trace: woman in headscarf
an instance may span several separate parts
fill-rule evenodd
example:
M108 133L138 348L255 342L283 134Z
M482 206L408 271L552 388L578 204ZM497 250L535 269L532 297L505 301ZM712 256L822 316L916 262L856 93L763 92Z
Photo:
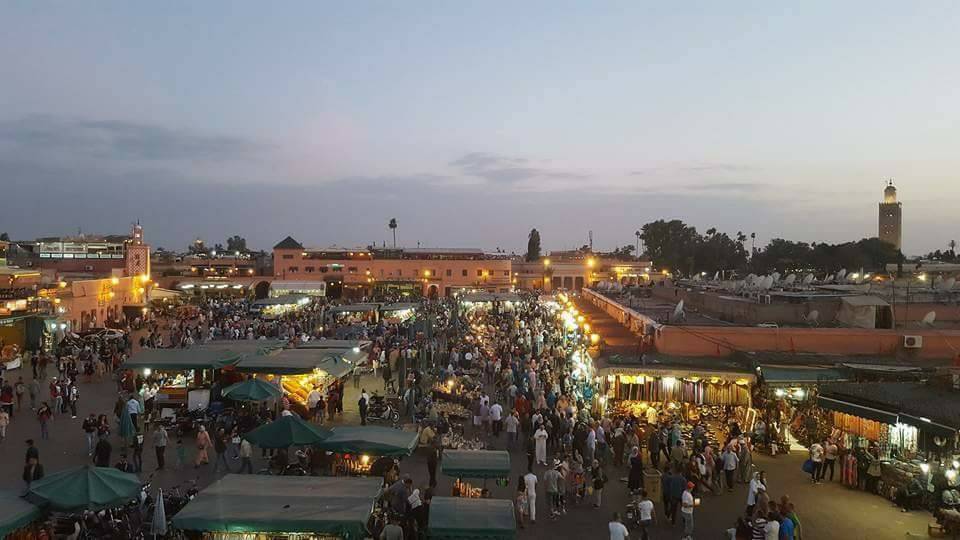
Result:
M641 455L638 447L634 446L630 451L629 464L630 468L628 478L628 490L632 492L641 489L643 482L643 464Z

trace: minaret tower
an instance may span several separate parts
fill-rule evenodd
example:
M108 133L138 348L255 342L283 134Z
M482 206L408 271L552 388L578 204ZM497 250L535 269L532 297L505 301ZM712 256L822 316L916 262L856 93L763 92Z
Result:
M902 207L901 203L897 201L897 190L891 179L884 190L884 200L879 205L878 234L879 239L895 246L897 250L901 250L902 228Z

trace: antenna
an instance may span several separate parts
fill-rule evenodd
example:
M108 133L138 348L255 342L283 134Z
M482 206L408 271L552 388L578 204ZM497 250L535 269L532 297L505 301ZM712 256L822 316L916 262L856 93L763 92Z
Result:
M593 234L592 230L589 230L588 233L589 245L591 253L593 250Z
M927 326L933 326L936 319L936 311L930 311L922 318L921 323Z

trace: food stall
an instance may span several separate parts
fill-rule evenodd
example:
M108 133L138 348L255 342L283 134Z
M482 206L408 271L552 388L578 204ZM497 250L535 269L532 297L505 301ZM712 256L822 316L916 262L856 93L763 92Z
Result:
M168 349L143 349L133 355L122 365L122 369L130 370L144 377L158 380L160 388L155 398L159 407L176 407L186 404L190 410L208 407L210 397L210 387L216 379L215 371L236 365L244 355L230 350L223 350L196 348L185 349L172 348Z
M429 516L427 536L432 540L512 540L516 538L516 520L512 501L497 499L470 499L450 497L434 497L431 502Z
M278 381L290 400L292 408L304 417L308 414L306 405L307 397L313 388L325 388L335 381L349 375L358 361L366 356L362 351L358 352L353 349L321 349L298 348L286 349L268 355L252 355L244 357L236 366L237 371L243 373L255 373L263 375L267 381Z
M250 311L267 320L275 319L302 308L311 303L311 297L306 295L289 294L281 296L265 298L256 300L250 304Z
M480 450L448 450L443 453L443 459L441 463L441 470L443 474L456 479L453 488L453 497L478 498L482 496L488 479L495 479L498 485L503 486L507 485L511 470L510 454L506 451ZM463 479L483 479L483 487L474 487Z
M414 317L419 304L410 302L399 302L384 305L380 307L380 318L385 322L391 324L397 324L402 323Z
M369 473L375 457L392 457L396 458L412 455L418 444L419 434L415 431L409 431L377 426L338 426L332 429L331 435L314 446L319 449L334 453L333 470L334 475L365 475Z
M362 478L300 477L228 474L203 490L172 518L173 528L188 533L188 537L206 540L360 540L368 537L367 525L380 492L381 483L378 479Z
M328 320L340 325L348 325L368 322L373 323L378 322L378 317L380 304L376 303L362 303L358 304L339 305L330 307L326 309L326 315Z
M42 514L38 507L23 499L18 492L11 490L1 490L0 495L0 538L7 540L26 540L37 538L37 532L33 526L38 522Z

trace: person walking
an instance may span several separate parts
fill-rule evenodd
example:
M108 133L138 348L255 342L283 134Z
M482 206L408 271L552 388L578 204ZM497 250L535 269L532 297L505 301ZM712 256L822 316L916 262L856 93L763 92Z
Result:
M640 535L640 540L649 540L648 530L655 522L655 512L654 503L649 498L646 490L640 490L640 500L637 505L637 509L639 513Z
M546 457L547 453L546 448L549 435L544 425L541 423L534 434L535 444L536 462L542 465L546 465Z
M517 489L515 501L516 518L518 526L521 529L525 528L524 523L529 512L529 502L526 494L524 477L522 475L517 483Z
M560 492L561 474L559 470L560 465L555 461L553 467L547 470L544 474L544 482L550 516L553 517L559 516L561 507L560 496Z
M77 404L79 397L79 391L75 381L71 381L67 389L66 397L68 406L71 414L71 418L76 419L77 417Z
M694 512L695 500L692 493L694 486L693 482L688 482L685 489L682 494L680 505L680 514L683 525L683 536L680 540L692 540L694 529Z
M0 409L0 443L6 438L6 433L7 427L10 422L10 416L8 412L4 409Z
M504 423L506 427L507 439L507 448L511 449L515 448L518 440L518 430L520 422L516 411L513 411L506 419Z
M211 445L211 439L204 426L200 426L196 437L197 455L194 461L195 468L209 463L208 451Z
M362 389L360 399L359 397L358 403L360 422L362 426L366 426L366 419L368 411L369 401L365 389Z
M112 452L112 446L106 438L101 438L97 443L94 452L94 464L98 467L110 467L111 456Z
M612 516L612 520L608 523L608 527L610 540L627 540L629 537L629 531L626 526L622 522L620 512L614 512Z
M820 443L816 442L811 445L809 450L810 458L813 464L813 468L811 472L811 479L812 483L816 484L820 483L821 475L821 471L823 466L824 456L824 448Z
M165 467L165 451L169 439L167 431L162 424L157 423L152 436L157 462L157 470L163 470Z
M436 479L436 473L439 460L439 450L435 448L430 448L427 461L427 465L429 476L429 488L435 488L437 484Z
M252 458L253 452L251 443L245 438L241 440L240 447L241 468L238 472L241 473L246 470L248 474L253 474L252 463Z
M17 410L22 411L23 406L22 404L23 398L26 392L26 386L23 380L23 376L17 378L18 379L14 386L14 391L16 399Z
M46 402L43 402L37 412L37 417L40 424L41 432L41 440L48 440L49 436L48 423L53 414L51 409Z
M85 435L87 446L88 456L92 456L95 448L97 430L99 423L96 417L95 413L91 412L87 418L83 420L82 427Z
M29 392L31 408L32 410L36 410L38 397L40 394L40 384L38 379L34 378L30 383L29 388Z
M730 445L727 445L721 457L721 461L723 466L724 475L724 479L726 483L728 492L732 492L735 479L734 476L739 463L739 458Z
M537 476L530 470L523 478L527 499L528 508L531 524L536 524L536 488L538 481Z
M140 432L134 435L131 446L133 450L133 468L136 473L142 472L143 464L142 457L144 437Z
M231 472L227 458L228 441L228 437L224 429L220 427L215 434L213 443L216 456L213 472L215 473L219 470L221 462L223 466L227 473Z
M833 483L835 471L835 464L838 456L839 450L837 445L832 438L828 438L824 443L824 464L820 471L819 480L821 481L825 478L827 469L830 471L829 481Z
M501 431L503 426L502 413L503 415L503 407L498 403L494 403L490 408L489 415L492 426L493 437L499 437Z
M607 477L598 460L594 460L593 465L591 470L592 474L592 484L594 495L594 508L600 508L602 503L602 496L605 484L607 483Z
M130 414L134 430L138 432L140 431L138 420L139 416L143 411L143 407L133 393L131 393L126 404L128 413Z
M28 459L23 471L22 478L28 488L32 482L42 479L44 476L44 471L43 467L39 462L38 458L34 457Z

